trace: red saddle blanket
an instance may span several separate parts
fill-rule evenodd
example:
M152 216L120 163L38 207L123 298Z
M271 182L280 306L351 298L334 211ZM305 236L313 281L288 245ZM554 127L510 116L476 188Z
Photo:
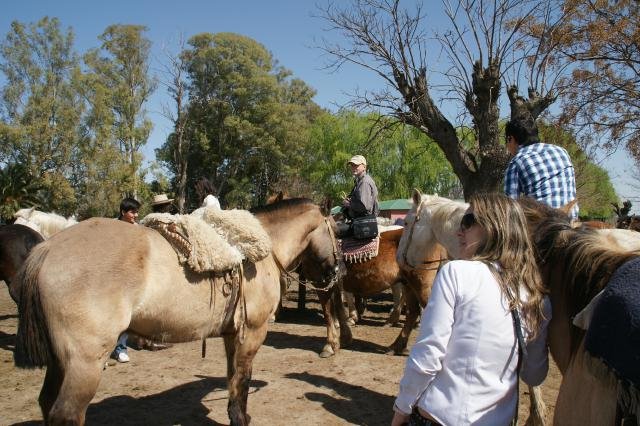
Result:
M345 263L358 263L365 262L377 256L379 247L379 235L373 239L369 240L361 240L349 237L339 240Z

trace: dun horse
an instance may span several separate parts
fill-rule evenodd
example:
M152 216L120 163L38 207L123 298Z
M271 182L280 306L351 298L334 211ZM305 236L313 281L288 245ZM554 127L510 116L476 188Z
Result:
M48 367L39 400L46 424L84 424L86 410L98 387L103 366L120 333L129 329L142 336L173 342L184 342L216 336L223 337L226 351L229 395L228 414L232 425L248 425L247 399L253 359L266 337L268 320L279 300L279 273L275 259L287 268L299 258L313 258L315 279L320 282L336 279L339 265L335 250L335 224L326 211L306 200L287 200L255 213L272 241L272 254L255 263L245 262L239 284L234 284L211 273L197 273L179 263L178 256L170 244L154 230L109 219L90 219L63 231L34 248L21 271L23 284L15 356L16 366L25 368Z

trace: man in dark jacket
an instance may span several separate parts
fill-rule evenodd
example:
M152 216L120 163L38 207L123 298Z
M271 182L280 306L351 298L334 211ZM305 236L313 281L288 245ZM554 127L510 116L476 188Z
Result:
M357 218L371 215L377 216L379 212L377 187L371 176L367 174L367 163L365 157L361 155L354 155L348 162L355 180L354 186L351 192L343 201L343 206L342 210L345 217L350 220ZM340 229L341 236L346 236L349 232L348 228Z

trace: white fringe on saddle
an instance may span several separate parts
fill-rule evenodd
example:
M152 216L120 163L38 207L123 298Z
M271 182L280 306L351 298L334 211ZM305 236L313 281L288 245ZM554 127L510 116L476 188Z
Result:
M271 251L271 241L268 235L259 222L250 212L243 210L222 210L211 208L202 208L189 215L173 215L165 213L155 213L147 215L141 223L158 231L171 243L178 255L180 262L188 264L194 271L199 272L211 271L220 272L227 271L241 264L245 259L254 262L264 259Z

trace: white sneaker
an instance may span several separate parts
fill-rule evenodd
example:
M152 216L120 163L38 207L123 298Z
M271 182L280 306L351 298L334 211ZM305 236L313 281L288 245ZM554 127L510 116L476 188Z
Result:
M116 357L116 360L121 363L125 363L130 361L130 359L127 353L123 351L122 351L118 353Z

